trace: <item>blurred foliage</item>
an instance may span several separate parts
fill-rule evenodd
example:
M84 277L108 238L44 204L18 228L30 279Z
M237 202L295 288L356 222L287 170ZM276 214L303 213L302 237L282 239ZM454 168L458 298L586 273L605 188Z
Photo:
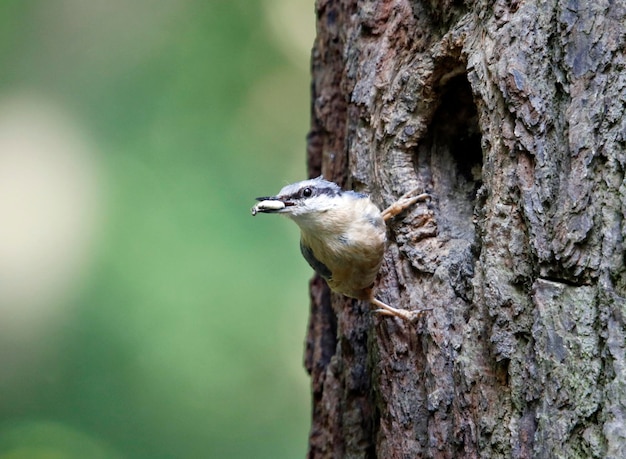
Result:
M305 141L309 109L307 50L301 52L302 66L280 43L293 40L268 20L280 5L280 1L234 0L39 1L7 0L0 3L0 98L28 93L62 109L94 147L102 200L91 251L82 269L80 284L62 300L60 317L34 332L0 340L4 377L0 377L0 458L198 458L221 457L289 458L305 456L309 415L309 390L302 359L308 302L307 283L310 271L299 255L297 228L280 218L262 215L252 219L249 211L255 196L273 193L288 182L305 178ZM314 5L299 1L308 21L298 28L312 35ZM4 304L2 314L11 314L11 304Z

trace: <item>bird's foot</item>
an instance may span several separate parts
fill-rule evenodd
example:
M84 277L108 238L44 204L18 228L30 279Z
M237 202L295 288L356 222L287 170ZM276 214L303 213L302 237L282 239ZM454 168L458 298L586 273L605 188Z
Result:
M396 216L414 204L420 201L424 201L432 197L427 193L416 194L419 189L414 189L401 196L398 200L382 211L382 216L385 222Z
M426 312L427 312L433 309L406 310L394 308L388 305L377 299L372 297L370 300L370 302L379 308L372 311L382 315L398 317L406 321L410 322L414 321L420 317Z

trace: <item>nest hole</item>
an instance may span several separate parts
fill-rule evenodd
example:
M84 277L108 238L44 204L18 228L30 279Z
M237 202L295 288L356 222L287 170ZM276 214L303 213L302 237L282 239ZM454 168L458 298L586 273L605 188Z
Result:
M465 238L472 241L475 235L473 220L473 216L477 192L482 184L482 172L483 156L481 143L482 139L478 121L478 112L466 74L462 73L449 79L440 89L439 104L433 115L427 135L418 148L416 165L419 175L427 175L424 180L431 183L440 209L438 220L439 232L455 238Z

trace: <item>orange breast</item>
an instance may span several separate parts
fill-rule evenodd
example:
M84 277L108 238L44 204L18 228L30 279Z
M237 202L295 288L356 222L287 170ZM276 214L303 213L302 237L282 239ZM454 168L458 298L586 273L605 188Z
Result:
M328 285L334 291L354 298L365 299L369 296L367 290L373 283L378 273L383 259L386 241L386 229L379 210L367 199L361 206L368 206L355 209L352 215L336 215L337 221L350 222L343 226L332 224L329 228L341 228L341 231L319 231L314 233L302 232L302 244L310 248L314 258L328 268L330 274L327 278Z

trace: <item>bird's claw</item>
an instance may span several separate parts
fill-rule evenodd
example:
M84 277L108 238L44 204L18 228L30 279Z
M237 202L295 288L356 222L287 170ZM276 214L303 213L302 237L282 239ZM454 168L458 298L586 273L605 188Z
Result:
M432 308L415 310L405 310L393 308L391 309L382 309L382 308L371 311L374 313L386 316L397 317L402 319L408 322L414 322L427 312L432 310Z
M382 212L383 219L386 221L396 216L405 210L412 205L420 201L423 201L431 198L430 194L426 193L415 195L418 189L413 189L403 195L396 201L384 210Z

